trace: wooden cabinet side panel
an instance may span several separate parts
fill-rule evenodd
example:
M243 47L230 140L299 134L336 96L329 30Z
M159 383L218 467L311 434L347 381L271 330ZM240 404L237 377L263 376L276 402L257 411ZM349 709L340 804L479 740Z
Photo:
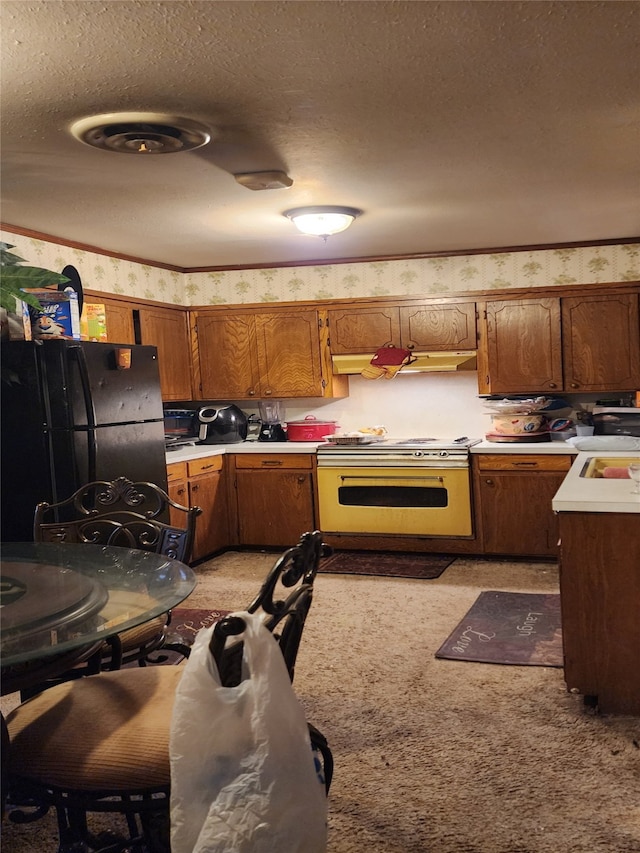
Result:
M500 392L524 393L539 391L560 390L563 384L560 312L560 299L540 299L487 302L486 341L489 381L491 393Z
M476 307L474 302L464 303L407 306L400 309L401 337L402 346L417 350L432 350L436 351L475 349L477 344L476 319Z
M157 347L161 389L164 400L188 400L192 398L188 316L186 312L179 310L148 308L139 309L141 340L142 344L150 344Z
M347 307L328 311L331 351L333 355L374 353L378 348L389 345L400 346L400 328L399 311L397 307L380 305L375 307Z
M256 314L255 322L261 396L286 397L313 397L322 396L323 390L321 368L319 327L317 310L290 312L291 313Z
M602 712L640 714L640 667L637 662L640 637L639 601L640 596L640 515L609 513L567 513L560 513L561 550L560 567L560 586L565 667L564 671L568 689L578 689L584 695L597 696Z
M640 298L635 294L612 294L608 296L591 296L567 298L562 299L563 351L566 390L585 391L596 390L633 390L640 387L640 325L638 303Z

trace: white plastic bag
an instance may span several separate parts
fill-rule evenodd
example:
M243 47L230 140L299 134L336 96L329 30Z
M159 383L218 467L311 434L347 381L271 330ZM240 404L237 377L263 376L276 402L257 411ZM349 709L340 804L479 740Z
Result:
M173 713L170 743L171 775L171 853L321 853L326 850L326 824L327 810L325 790L316 773L305 716L292 687L278 643L256 615L238 613L248 623L244 635L243 669L250 676L236 687L222 687L214 660L208 648L213 627L199 632L178 688Z

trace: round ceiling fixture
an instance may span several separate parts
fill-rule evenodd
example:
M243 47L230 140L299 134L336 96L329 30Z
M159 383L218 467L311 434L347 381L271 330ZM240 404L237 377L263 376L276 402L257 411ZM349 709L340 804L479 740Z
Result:
M362 211L356 208L330 205L318 205L296 208L285 211L283 215L291 220L303 234L322 237L326 241L327 237L343 231L351 225L355 218L361 215Z
M208 143L211 138L210 132L202 125L190 119L159 113L124 112L102 114L88 117L77 121L71 125L71 132L76 139L88 145L101 149L118 153L141 154L161 154L192 150Z

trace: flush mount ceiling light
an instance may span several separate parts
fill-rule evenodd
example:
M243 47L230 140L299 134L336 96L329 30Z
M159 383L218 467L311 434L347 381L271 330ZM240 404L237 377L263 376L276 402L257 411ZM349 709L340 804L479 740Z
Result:
M303 234L323 237L326 241L327 237L340 232L349 227L356 217L360 216L362 211L355 208L339 206L309 206L287 210L282 214L290 219Z
M97 115L88 117L75 122L71 127L71 132L75 138L84 143L97 148L118 153L141 154L143 155L173 153L195 149L208 143L211 138L210 133L204 126L193 120L166 114L138 112L124 112Z

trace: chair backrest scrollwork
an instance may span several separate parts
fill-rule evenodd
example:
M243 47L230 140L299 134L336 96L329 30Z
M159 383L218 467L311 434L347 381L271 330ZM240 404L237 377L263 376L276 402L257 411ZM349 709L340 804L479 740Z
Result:
M95 481L85 484L65 500L56 503L40 502L35 509L33 534L35 542L53 542L82 543L124 547L150 551L184 562L189 560L195 532L196 517L201 513L200 507L186 507L172 500L164 490L150 482L133 482L123 476L111 481ZM173 524L177 513L184 517L184 526Z
M261 614L265 625L276 637L292 682L294 677L295 663L305 623L312 602L313 586L321 558L328 556L332 553L332 548L323 542L321 531L303 533L298 544L286 550L271 569L256 597L246 609L250 613ZM215 625L209 647L217 665L223 686L235 686L242 680L242 641L235 638L243 632L246 626L241 617L230 615L218 621Z

